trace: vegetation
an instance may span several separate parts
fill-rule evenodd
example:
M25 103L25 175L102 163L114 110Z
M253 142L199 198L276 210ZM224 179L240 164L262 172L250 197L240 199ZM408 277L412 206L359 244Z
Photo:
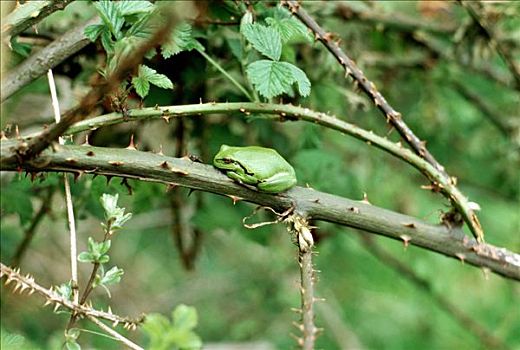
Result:
M245 349L447 349L514 349L520 346L520 315L517 308L520 291L520 215L519 204L520 126L518 108L520 85L520 6L518 2L356 1L217 1L48 1L2 4L2 66L1 113L1 349L191 349L239 346ZM221 145L272 147L294 168L298 186L277 194L280 185L269 187L272 194L256 190L255 183L283 171L293 184L293 170L281 159L248 168L247 157L238 164L249 185L237 183L211 164Z

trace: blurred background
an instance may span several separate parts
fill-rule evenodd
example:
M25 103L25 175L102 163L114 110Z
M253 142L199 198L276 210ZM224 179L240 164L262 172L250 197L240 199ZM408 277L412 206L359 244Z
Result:
M520 143L519 86L507 65L465 8L454 2L424 1L303 2L308 12L327 30L332 31L344 49L422 140L450 175L457 177L461 191L482 208L479 214L488 243L520 252ZM230 198L178 188L166 193L166 186L129 180L132 191L120 180L85 175L71 185L77 221L79 252L86 249L88 236L102 238L100 197L104 193L119 193L121 205L134 216L112 240L111 262L126 271L120 284L110 287L112 299L102 290L94 291L95 305L125 315L160 313L169 316L174 307L182 303L196 307L199 319L196 331L205 344L247 344L241 348L289 349L295 347L293 322L299 318L291 309L299 306L299 275L296 250L284 225L273 225L253 230L244 229L241 219L251 213L255 206L245 203L233 204ZM489 348L489 333L510 349L520 349L520 284L428 251L333 224L315 222L318 242L315 264L319 271L316 294L327 301L317 303L316 324L325 329L316 342L319 349L463 349ZM205 117L120 124L90 132L89 141L95 146L127 147L132 134L141 151L159 151L172 156L195 155L208 164L221 145L260 145L277 149L295 168L299 185L361 201L365 192L372 204L438 224L449 203L440 195L421 189L427 179L406 164L362 142L323 127L302 122L273 123L258 116L219 115ZM61 175L50 174L31 182L30 175L1 173L1 261L6 265L17 259L23 273L30 273L45 287L62 284L70 278L66 213ZM290 102L331 114L398 142L399 138L368 99L354 89L335 60L320 43L303 38L283 47L282 58L304 70L313 85L309 98L287 96L274 102ZM128 107L248 100L202 55L194 49L165 59L159 56L146 63L175 83L173 91L152 87L144 102L133 92L128 97ZM193 34L211 57L229 74L249 88L243 65L251 59L237 30L246 6L235 1L221 1L190 6ZM25 349L60 349L68 314L54 314L38 296L15 295L1 286L1 334L15 334L25 338ZM9 136L14 134L16 124L22 132L36 131L53 120L47 80L44 75L22 89L2 104L1 127ZM62 111L74 106L104 61L104 50L93 42L54 68ZM493 35L519 66L520 48L520 2L480 2L477 9L493 30ZM89 1L76 1L18 37L34 53L71 28L96 14ZM119 349L119 343L85 332L78 342L88 349ZM277 10L275 3L252 1L249 5L259 23ZM45 214L38 221L32 242L21 258L15 255L43 206ZM8 71L25 59L14 52L2 67ZM92 267L80 263L80 283L85 283ZM124 334L146 345L146 336L140 331ZM114 108L106 101L96 114L106 114ZM478 332L468 317L488 332ZM76 136L74 142L83 143L85 134ZM80 327L94 329L85 322Z

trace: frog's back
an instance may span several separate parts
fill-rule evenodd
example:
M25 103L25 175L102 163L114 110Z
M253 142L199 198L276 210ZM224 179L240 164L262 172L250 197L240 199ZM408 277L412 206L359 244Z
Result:
M265 165L268 164L272 166L278 164L280 169L292 168L288 162L275 150L270 148L266 148L258 146L248 146L246 147L236 147L234 154L234 157L239 161L249 165L250 170L257 171L261 171L265 169ZM272 170L277 171L276 166Z

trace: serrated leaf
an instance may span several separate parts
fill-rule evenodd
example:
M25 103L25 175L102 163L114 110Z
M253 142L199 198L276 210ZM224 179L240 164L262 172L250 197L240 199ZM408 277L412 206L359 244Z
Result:
M154 5L148 1L140 0L121 0L116 2L118 9L123 16L125 16L142 13L148 13L152 11L154 7Z
M290 91L291 86L294 82L294 79L292 69L286 66L289 63L264 60L261 60L254 62L247 67L247 75L257 91L263 96L267 98L271 98Z
M288 18L277 18L267 17L266 20L270 27L276 30L280 35L281 39L283 43L299 39L303 39L309 42L309 37L307 29L301 22L292 17Z
M311 84L309 80L304 71L297 67L289 63L282 62L288 65L289 65L292 71L293 76L298 87L299 94L304 97L308 96L310 94L311 88Z
M191 26L187 23L181 23L174 29L170 35L169 39L161 46L161 53L164 58L168 58L179 53L183 51L195 49L199 50L203 50L202 45L196 40L192 36L192 30Z
M147 79L139 77L133 77L132 80L132 85L134 88L136 92L141 98L145 98L148 94L149 92L150 85Z
M121 39L122 35L121 29L124 23L124 18L119 9L118 3L106 0L102 0L93 3L104 23L110 30L116 39Z
M90 25L84 29L84 34L91 42L95 42L100 35L105 30L106 26L102 24L96 24L94 25Z
M276 29L264 26L260 24L255 23L253 24L246 24L241 27L242 33L245 37L253 46L259 52L273 60L278 61L280 57L282 48L282 43L280 35Z

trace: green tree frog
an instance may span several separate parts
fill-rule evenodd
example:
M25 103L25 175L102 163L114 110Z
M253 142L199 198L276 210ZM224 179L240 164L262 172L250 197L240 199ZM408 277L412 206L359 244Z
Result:
M219 151L215 156L213 162L215 167L224 171L228 177L242 184L244 184L263 192L274 193L282 192L289 189L295 185L297 180L294 169L276 150L257 146L237 147L222 145Z

